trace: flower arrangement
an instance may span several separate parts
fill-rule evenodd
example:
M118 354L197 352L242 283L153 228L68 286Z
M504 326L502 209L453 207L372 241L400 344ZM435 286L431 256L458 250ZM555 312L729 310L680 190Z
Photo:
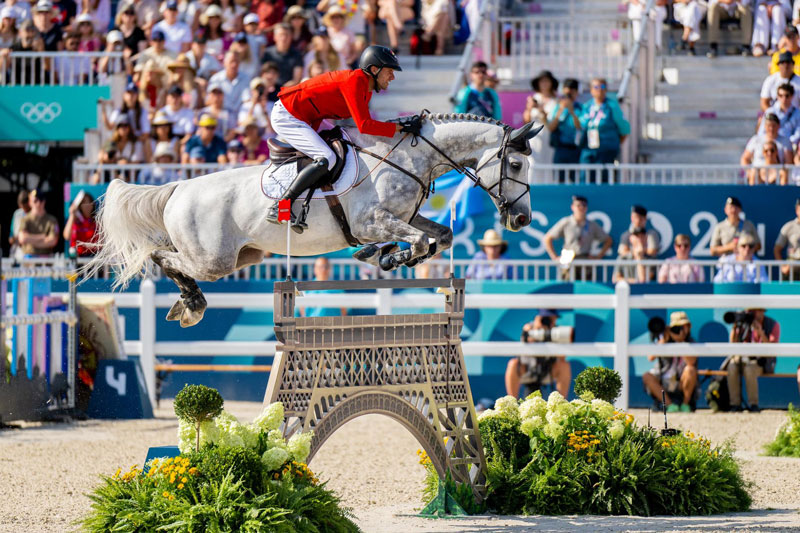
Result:
M765 448L766 455L777 456L800 457L800 412L790 403L788 410L787 420L780 426L776 434L774 441L768 444Z
M663 438L655 429L637 426L632 415L616 410L612 404L585 390L581 398L569 402L555 391L545 400L538 391L522 401L509 396L499 399L493 407L479 416L479 427L487 461L487 506L502 514L559 514L688 515L743 511L749 508L751 500L730 446L713 447L709 441L690 432Z
M210 393L202 388L191 388L180 403L176 397L176 412L179 416L178 441L181 453L177 458L155 458L141 469L135 464L124 474L120 468L113 476L103 478L103 483L88 496L93 501L91 513L81 522L86 531L150 531L163 530L192 532L199 531L320 531L343 532L358 531L349 509L342 507L337 496L324 486L306 464L310 451L312 432L298 433L286 440L279 428L285 418L282 403L270 404L252 423L243 423L223 409L217 390Z

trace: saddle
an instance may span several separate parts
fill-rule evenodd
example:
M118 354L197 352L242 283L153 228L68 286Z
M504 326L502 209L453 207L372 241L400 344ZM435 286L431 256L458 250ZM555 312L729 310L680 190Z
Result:
M332 129L320 132L320 136L333 151L336 156L336 162L324 181L316 185L324 191L326 186L332 186L339 178L344 167L347 147L343 140L342 129L338 126ZM296 162L298 172L312 163L312 159L289 144L276 138L270 138L267 142L270 154L270 161L277 166L289 163Z
M337 126L331 129L320 132L320 136L333 151L336 156L336 161L333 167L324 180L317 183L313 188L309 190L303 203L300 219L304 220L308 212L310 202L316 188L326 192L332 192L334 183L339 179L345 166L347 147L341 127ZM298 172L312 163L312 159L289 144L274 138L267 140L270 153L270 162L279 167L288 163L296 162ZM326 202L334 218L340 227L346 240L350 246L358 246L362 244L353 236L345 214L337 195L331 194L325 196Z

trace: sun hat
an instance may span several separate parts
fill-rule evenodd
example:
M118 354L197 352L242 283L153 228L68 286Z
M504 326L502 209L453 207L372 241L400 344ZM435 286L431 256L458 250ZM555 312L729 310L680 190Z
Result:
M172 122L164 112L158 111L151 122L151 126L172 125Z
M175 159L175 155L169 142L165 141L157 142L153 155L154 159L165 156L169 156Z
M204 26L208 24L208 19L211 17L219 17L224 20L223 11L219 6L215 4L210 4L200 16L200 24Z
M324 25L329 27L330 22L333 17L338 16L346 17L346 12L340 5L334 4L329 8L325 14L322 19Z
M252 90L256 89L259 85L264 86L266 86L266 84L262 78L258 77L254 77L251 81L248 87Z
M298 5L291 5L288 9L283 19L283 22L288 22L295 17L299 17L308 20L308 18L305 13L303 8Z
M195 72L195 70L192 66L188 58L185 54L179 54L176 58L167 65L167 69L171 70L179 68L185 68Z
M93 17L88 13L82 13L75 18L75 23L79 25L80 24L86 22L93 24Z
M691 324L687 314L683 311L675 311L670 314L670 322L669 327L682 326L687 324Z
M756 238L751 233L747 232L742 232L738 238L738 245L746 244L750 244L754 245L758 242Z
M505 240L503 240L499 233L493 229L489 229L485 231L483 238L478 240L477 242L480 247L491 246L502 246L501 254L505 252L508 246L508 242Z
M541 70L538 75L531 80L531 85L532 89L536 92L540 92L539 86L542 79L549 78L552 86L552 90L555 91L558 87L559 83L550 70Z

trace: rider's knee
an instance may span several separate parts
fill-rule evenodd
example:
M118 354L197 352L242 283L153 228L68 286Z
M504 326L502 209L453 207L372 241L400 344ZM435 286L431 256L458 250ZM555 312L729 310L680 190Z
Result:
M321 156L314 158L314 165L321 167L324 165L329 171L333 169L336 161L336 157L334 153L329 157L323 157Z

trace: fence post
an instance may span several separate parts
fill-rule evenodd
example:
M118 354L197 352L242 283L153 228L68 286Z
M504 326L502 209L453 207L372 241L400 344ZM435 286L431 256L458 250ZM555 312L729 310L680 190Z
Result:
M615 287L614 339L615 350L614 355L614 368L620 375L622 382L620 397L617 401L617 407L621 409L627 409L629 402L629 357L628 353L630 321L630 285L624 281L619 281Z
M148 394L153 410L156 406L156 384L155 361L156 321L156 307L155 300L156 290L154 282L147 277L140 283L139 334L141 347L140 362L145 379Z

